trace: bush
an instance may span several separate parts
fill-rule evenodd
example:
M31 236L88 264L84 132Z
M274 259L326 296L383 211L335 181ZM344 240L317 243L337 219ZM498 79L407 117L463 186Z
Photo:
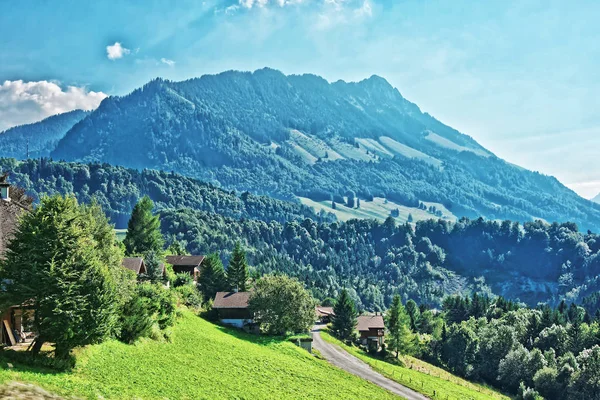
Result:
M145 337L157 338L157 332L161 331L168 327L173 325L176 317L176 298L169 290L160 285L156 285L148 283L142 283L136 286L135 291L124 307L121 316L121 328L119 339L126 343L131 343L140 338Z
M189 286L193 284L193 280L192 276L188 273L176 273L173 282L173 287L177 288L179 287L188 285Z
M175 288L175 292L177 295L181 304L191 308L198 309L202 306L202 297L198 290L194 285L189 284L187 285L179 286Z

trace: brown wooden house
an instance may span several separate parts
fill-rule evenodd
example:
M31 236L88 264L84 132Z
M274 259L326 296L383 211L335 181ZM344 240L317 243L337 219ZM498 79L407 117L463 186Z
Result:
M201 265L204 260L205 256L179 255L172 255L166 257L166 262L173 266L173 271L176 273L189 273L196 282L200 273L200 269Z
M379 347L384 343L385 327L384 320L382 315L362 315L357 318L357 329L360 336L360 340L362 344L367 345L372 341L375 341L377 343L377 347Z
M332 307L316 306L315 312L316 310L317 319L322 323L329 323L335 314Z
M146 266L142 257L127 257L122 259L122 266L127 269L133 271L136 275L145 274L147 271Z
M230 325L241 328L247 325L252 325L254 316L250 310L248 304L250 292L218 292L213 303L213 309L217 310L220 322L226 325Z

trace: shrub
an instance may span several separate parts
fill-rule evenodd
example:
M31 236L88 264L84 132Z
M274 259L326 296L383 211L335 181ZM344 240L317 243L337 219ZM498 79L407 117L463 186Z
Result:
M177 295L181 304L191 308L198 309L202 306L202 297L198 290L194 285L189 284L187 285L179 286L175 288L175 292Z
M185 273L179 273L175 274L175 277L173 281L173 287L177 288L182 286L186 286L186 285L190 286L193 284L193 280L192 276L188 273L183 272Z

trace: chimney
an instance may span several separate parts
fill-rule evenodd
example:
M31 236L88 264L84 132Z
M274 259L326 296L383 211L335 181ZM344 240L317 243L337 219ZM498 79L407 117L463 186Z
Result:
M10 184L9 184L5 182L0 182L0 197L1 199L6 201L10 201L9 192L9 190Z

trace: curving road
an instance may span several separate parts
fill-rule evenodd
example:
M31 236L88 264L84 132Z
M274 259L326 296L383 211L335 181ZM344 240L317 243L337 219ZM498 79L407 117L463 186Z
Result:
M323 340L320 335L320 332L326 325L315 325L313 329L313 347L320 352L322 356L332 364L346 371L371 382L403 398L410 400L428 400L427 397L395 382L372 370L370 366L337 346Z

